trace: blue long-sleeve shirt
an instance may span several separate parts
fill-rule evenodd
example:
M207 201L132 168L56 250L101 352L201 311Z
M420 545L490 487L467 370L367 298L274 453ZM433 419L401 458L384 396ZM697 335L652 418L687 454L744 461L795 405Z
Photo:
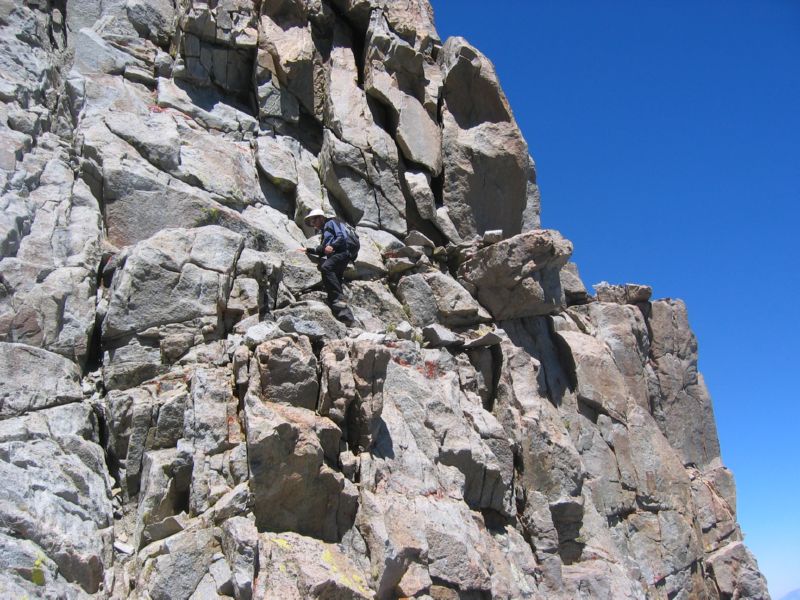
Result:
M321 234L321 242L316 248L307 250L310 253L319 256L325 256L324 250L326 246L330 245L334 250L334 254L347 251L346 238L341 228L336 226L334 219L328 219L323 226Z

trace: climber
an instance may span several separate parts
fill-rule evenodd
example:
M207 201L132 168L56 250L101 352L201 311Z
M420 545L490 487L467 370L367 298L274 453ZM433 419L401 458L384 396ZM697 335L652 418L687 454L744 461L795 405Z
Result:
M335 317L349 326L353 324L355 319L351 311L345 302L343 290L344 273L348 264L353 258L349 249L347 229L334 218L328 217L321 209L312 209L303 221L321 234L321 243L315 248L301 248L300 251L320 258L320 269L322 276L323 286L327 294L327 298Z

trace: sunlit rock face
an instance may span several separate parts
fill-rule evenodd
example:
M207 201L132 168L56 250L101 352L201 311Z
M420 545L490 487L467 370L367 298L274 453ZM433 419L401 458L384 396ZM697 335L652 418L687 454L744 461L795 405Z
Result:
M490 60L460 37L441 41L427 0L65 0L0 2L0 479L0 595L9 597L185 599L318 598L767 598L766 585L737 525L734 478L721 461L711 401L697 367L697 345L681 300L651 300L649 286L600 284L592 297L571 261L572 244L558 232L541 228L535 166ZM314 243L303 217L316 208L358 227L362 250L347 274L346 295L357 322L349 328L335 318L325 299L317 266L297 249Z

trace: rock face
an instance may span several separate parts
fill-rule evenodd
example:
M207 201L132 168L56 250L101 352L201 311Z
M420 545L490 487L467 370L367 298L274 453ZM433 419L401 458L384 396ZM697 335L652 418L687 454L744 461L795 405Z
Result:
M443 77L442 95L443 99L442 120L443 134L444 184L442 192L444 204L459 234L466 237L494 229L502 229L507 236L520 233L528 197L528 182L532 168L527 147L489 60L462 38L450 38L438 55Z
M461 38L440 41L428 0L159 0L0 2L0 478L0 594L4 597L181 599L322 598L767 598L766 585L737 525L734 476L722 465L711 401L697 368L697 347L682 301L652 300L649 286L598 284L592 297L569 259L573 246L556 231L541 229L535 167L489 59ZM313 209L323 209L358 227L362 247L345 287L357 326L346 328L324 302L319 271L298 249L308 241L303 218Z

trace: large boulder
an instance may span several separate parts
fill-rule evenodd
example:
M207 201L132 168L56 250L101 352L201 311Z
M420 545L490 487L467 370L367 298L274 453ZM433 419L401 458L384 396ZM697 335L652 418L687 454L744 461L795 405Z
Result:
M566 354L571 358L570 367L578 399L599 412L609 415L618 421L626 422L628 398L625 382L615 362L612 354L604 343L591 336L576 331L558 331L556 334L566 350Z
M327 303L311 300L296 303L289 307L274 311L273 315L280 329L285 332L306 336L314 342L341 338L346 336L347 330L346 326L335 318Z
M249 142L230 141L218 135L195 130L179 121L178 130L180 137L180 166L172 172L179 178L210 193L215 200L228 207L239 210L262 201L263 197L258 182L254 155Z
M562 269L560 274L561 284L565 294L565 298L568 305L585 304L589 301L589 295L583 282L580 277L577 266L574 262L568 262Z
M645 317L640 309L634 305L600 302L594 302L584 306L570 308L568 314L574 315L590 329L597 340L605 343L613 355L614 364L625 380L626 391L634 401L644 408L650 408L649 387L653 372L649 362L650 338Z
M461 237L468 238L488 230L501 229L507 237L522 231L523 214L528 202L528 184L530 165L527 145L515 121L507 100L499 85L494 68L490 61L462 38L455 37L447 40L439 54L438 61L443 72L442 105L444 181L442 196L450 217Z
M103 451L97 443L97 424L89 406L73 405L43 409L30 415L0 421L0 475L4 483L0 492L0 519L5 524L0 543L4 548L2 556L33 554L34 561L25 564L7 565L8 571L49 589L57 588L66 581L75 583L90 595L97 592L102 584L106 568L110 568L112 561L113 522L111 500L111 480L107 473ZM37 384L47 377L40 373L36 378ZM29 569L26 575L20 568Z
M125 115L126 125L117 125L117 119L110 119L112 130L103 122L85 123L81 133L82 150L89 158L84 167L96 181L97 188L102 190L108 239L119 247L143 241L163 229L188 227L239 220L235 212L216 201L209 192L170 176L160 169L167 167L176 172L173 166L180 161L180 155L150 142L140 131L165 124L161 139L168 142L178 132L167 126L172 120L143 120L139 126L135 117ZM125 139L136 140L135 145L129 144Z
M731 597L737 597L764 598L768 597L767 583L764 577L759 571L755 558L745 545L739 541L728 545L709 556L708 563L716 581L719 589L722 593Z
M74 68L79 72L88 74L95 73L102 73L116 75L122 75L127 67L138 62L133 56L116 48L107 41L96 31L86 28L76 32Z
M376 328L382 329L391 328L399 324L408 318L401 304L386 285L379 281L354 281L349 289L348 303L357 313L361 310L365 311L375 320Z
M369 588L367 576L356 563L345 554L339 546L293 533L286 532L277 534L264 533L259 536L259 574L254 593L257 598L275 597L290 600L319 599L340 599L365 600L374 598L374 592Z
M103 117L106 126L113 134L132 146L150 163L163 171L174 172L179 166L181 162L181 145L177 122L174 115L169 112L151 112L145 115L141 115L134 112L110 112ZM93 139L100 141L101 137L89 137ZM112 138L108 138L108 143L113 144Z
M109 114L104 117L105 124L111 132L132 146L154 167L208 193L218 202L238 210L262 200L262 194L257 181L254 156L249 143L229 140L221 136L186 124L185 119L177 118L170 112L153 112L144 116L126 112ZM125 147L111 139L104 140L106 132L92 132L88 139L102 154L103 164L109 163L106 168L111 169ZM126 180L109 179L119 187ZM113 197L114 192L110 189L107 194Z
M252 596L256 570L258 561L259 535L254 523L250 519L240 516L235 516L225 521L222 526L222 548L231 571L231 579L234 595L237 600L250 600Z
M281 136L262 136L257 139L256 159L259 168L269 181L279 188L287 190L294 190L298 184L298 172L294 150L295 142L292 138Z
M612 285L604 281L594 285L598 300L602 302L612 302L622 304L632 304L643 303L649 301L652 294L652 287L638 284Z
M212 564L214 555L219 551L219 545L215 538L211 529L203 529L199 528L182 532L167 539L157 548L152 549L143 560L136 587L143 590L154 600L169 600L179 598L192 598Z
M272 403L265 403L255 394L248 392L245 401L245 419L247 434L247 456L250 473L250 483L254 498L254 510L258 529L278 532L291 531L332 542L339 541L352 525L357 506L357 493L354 486L330 465L338 462L340 431L332 421L318 416L306 409Z
M479 250L458 269L459 278L471 289L478 300L498 320L540 315L556 312L565 308L565 299L559 275L560 271L571 255L573 245L554 230L537 230L518 235Z
M83 397L80 381L81 373L77 365L61 356L42 349L21 344L7 343L0 342L0 419L4 419L54 406L80 401Z
M404 277L397 286L397 294L407 311L412 324L416 326L426 326L436 322L450 326L466 326L491 320L490 316L469 294L462 286L452 278L437 271L426 273L418 273Z
M109 340L171 323L183 323L211 318L214 324L226 303L237 257L243 246L242 236L218 226L209 226L195 229L164 230L131 249L123 267L115 276L107 314L103 324L103 338Z
M122 389L135 386L166 371L169 365L181 358L194 346L221 337L225 329L226 309L235 271L235 263L244 244L243 236L218 226L209 226L193 229L165 230L125 251L114 274L102 329L104 351L103 372L107 389Z
M266 402L280 403L312 410L316 410L319 391L317 379L317 362L308 337L282 337L264 342L256 348L251 369L253 374L259 374L253 383L261 398Z
M698 510L697 519L703 535L703 541L706 552L714 551L731 542L741 540L742 536L735 519L736 501L734 483L732 473L717 461L708 468L702 471L698 470L690 471L692 498L694 503Z
M35 597L41 593L43 587L55 597L72 598L84 598L89 596L78 584L68 582L59 571L59 565L45 555L39 546L28 540L16 538L0 532L0 589L10 597L18 598Z
M382 256L382 250L388 246L403 245L400 241L388 232L359 226L357 230L361 245L358 256L353 264L353 269L346 272L346 277L362 280L367 279L377 279L386 275L387 271Z

